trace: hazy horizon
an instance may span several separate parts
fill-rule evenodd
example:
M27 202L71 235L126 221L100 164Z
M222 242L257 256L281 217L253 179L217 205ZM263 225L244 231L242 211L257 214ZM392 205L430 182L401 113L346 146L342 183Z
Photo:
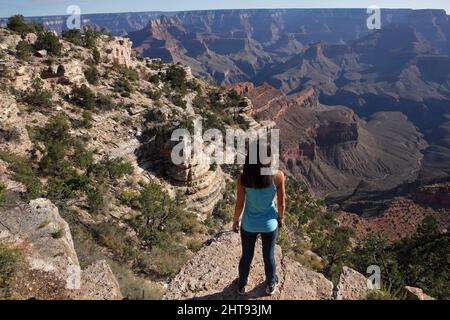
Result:
M195 0L188 3L181 3L175 0L155 1L150 2L143 0L117 1L101 0L94 1L80 0L76 1L72 0L20 0L12 2L5 0L0 0L0 17L6 18L15 14L21 14L27 17L56 16L67 15L66 10L69 5L78 5L81 9L81 14L135 13L142 12L171 12L194 11L223 10L268 9L363 9L375 4L384 9L437 9L446 10L447 14L450 14L450 2L447 0L431 0L424 4L420 1L412 0L408 1L404 0L393 1L379 0L375 3L372 1L350 0L340 1L338 5L333 1L326 0L318 2L311 0L298 1L290 0L246 0L243 6L241 1L233 0L226 0L214 2L207 0Z

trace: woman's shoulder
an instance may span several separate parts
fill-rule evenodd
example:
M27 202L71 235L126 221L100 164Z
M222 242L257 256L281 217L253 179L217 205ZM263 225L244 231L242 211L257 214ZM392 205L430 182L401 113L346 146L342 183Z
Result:
M282 183L284 183L285 179L285 174L280 170L278 170L274 175L274 181L276 185L277 186L278 186Z

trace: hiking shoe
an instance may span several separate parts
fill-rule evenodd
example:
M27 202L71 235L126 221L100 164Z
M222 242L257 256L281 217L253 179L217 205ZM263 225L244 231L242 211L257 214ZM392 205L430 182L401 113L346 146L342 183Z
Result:
M266 287L266 294L270 296L272 296L275 292L278 285L278 280L273 284L271 284Z
M238 292L239 295L241 296L245 296L246 294L246 287L239 287Z

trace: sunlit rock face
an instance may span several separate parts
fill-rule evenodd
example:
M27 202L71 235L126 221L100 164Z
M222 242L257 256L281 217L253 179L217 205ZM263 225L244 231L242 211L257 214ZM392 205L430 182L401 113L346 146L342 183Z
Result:
M99 49L103 54L103 56L110 61L115 64L121 64L130 67L132 64L132 60L131 56L132 52L132 43L129 38L117 37L111 39L104 37L99 41L98 41L100 49Z
M60 216L58 208L49 200L40 198L32 201L25 205L20 205L2 212L0 216L0 241L12 246L23 248L25 272L21 273L14 281L12 285L12 292L23 299L60 299L101 300L121 300L122 296L118 283L108 264L104 261L98 261L89 266L85 270L81 270L77 255L74 246L69 226L65 220Z
M186 158L184 162L180 164L174 164L171 158L173 148L176 144L169 140L164 146L162 153L165 157L168 167L168 177L171 182L182 190L187 197L187 205L202 214L211 212L216 204L222 197L222 190L225 183L222 170L219 166L214 166L210 165L210 160L206 156L203 143L200 143L198 151L191 149L191 156Z
M379 113L368 121L361 120L353 110L340 106L329 106L321 104L317 93L312 87L294 95L287 95L267 84L257 86L246 84L239 84L235 88L251 101L252 114L261 119L274 121L280 132L280 158L286 169L299 179L303 179L317 195L324 197L338 197L352 194L357 187L361 190L379 191L384 190L410 179L416 177L422 156L420 151L427 145L417 130L401 113ZM410 154L409 166L405 167L405 154ZM416 172L411 172L410 167L416 168Z

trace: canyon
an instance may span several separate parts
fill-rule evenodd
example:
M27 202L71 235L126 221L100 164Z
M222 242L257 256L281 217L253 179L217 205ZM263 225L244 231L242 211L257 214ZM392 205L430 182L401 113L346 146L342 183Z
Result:
M392 242L410 237L427 217L433 216L444 234L448 229L449 200L448 119L449 84L447 27L448 17L440 11L387 10L383 16L384 30L368 31L365 27L365 13L360 10L240 10L175 13L149 20L146 14L115 24L110 21L118 15L104 15L114 34L130 33L128 38L97 33L90 48L81 33L79 39L57 38L45 50L37 47L38 36L0 28L0 248L3 252L20 252L23 266L5 293L28 299L236 299L236 268L240 253L238 235L229 231L235 198L234 182L241 167L210 164L202 153L191 162L174 165L169 156L174 144L170 136L174 129L192 130L192 120L202 120L207 128L240 129L271 127L281 129L281 164L288 177L290 218L276 251L282 284L274 299L368 299L366 276L342 264L334 275L328 272L329 253L323 247L348 227L356 233L349 237L348 253L371 233L384 234ZM257 250L248 299L264 299L261 251ZM81 271L81 283L78 291L68 290L65 282L69 265ZM415 299L432 299L417 288L399 286ZM419 283L426 291L436 289L427 283ZM52 52L57 43L60 52Z
M444 10L397 10L385 9L381 10L382 26L381 30L367 30L365 10L351 9L301 9L275 10L223 10L179 13L154 19L142 30L129 33L136 51L144 56L182 63L190 66L193 72L219 84L230 86L253 102L253 113L265 120L275 121L282 131L282 160L288 171L307 182L314 193L332 203L340 203L344 209L367 214L381 213L386 206L386 201L395 196L411 196L418 186L448 181L450 172L449 120L450 90L450 19Z

